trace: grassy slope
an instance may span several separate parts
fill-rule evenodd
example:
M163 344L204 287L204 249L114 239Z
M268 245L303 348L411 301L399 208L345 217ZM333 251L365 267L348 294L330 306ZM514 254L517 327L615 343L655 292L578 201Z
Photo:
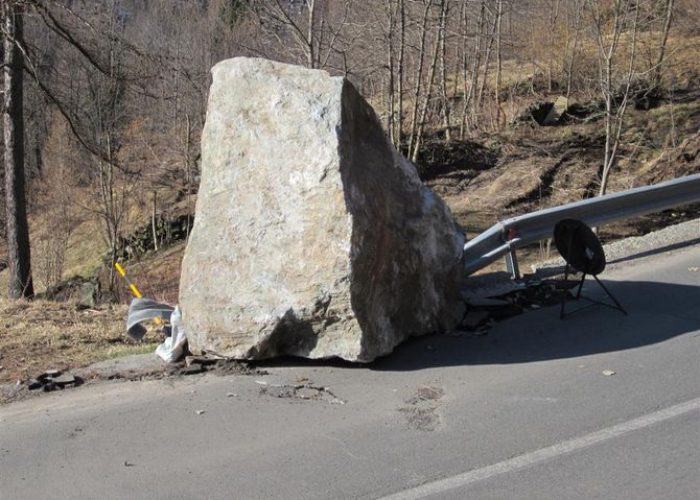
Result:
M43 371L51 368L64 369L84 366L92 362L125 355L153 351L158 337L154 334L148 334L145 342L134 342L125 335L126 306L102 306L96 309L81 310L70 302L61 303L42 301L10 301L0 298L0 325L2 332L0 339L0 383L11 382L37 376Z

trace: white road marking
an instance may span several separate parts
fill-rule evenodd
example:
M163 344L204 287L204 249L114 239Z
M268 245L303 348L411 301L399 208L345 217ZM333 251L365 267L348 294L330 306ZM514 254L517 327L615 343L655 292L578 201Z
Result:
M685 414L695 410L700 410L700 398L692 400L633 419L592 433L531 452L526 453L495 464L465 472L457 475L430 482L383 497L378 500L410 500L424 498L458 488L502 474L519 470L541 463L559 456L566 455L653 425Z

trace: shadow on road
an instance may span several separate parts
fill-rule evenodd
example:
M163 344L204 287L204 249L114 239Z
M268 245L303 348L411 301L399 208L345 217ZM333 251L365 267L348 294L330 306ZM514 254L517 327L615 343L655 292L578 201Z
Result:
M656 255L667 252L700 244L700 237L695 239L693 239L672 244L641 252L612 260L608 261L608 264L612 265L630 261L642 258Z
M434 367L466 365L523 363L574 357L630 349L661 342L677 336L700 330L700 284L694 286L649 282L616 282L602 280L628 311L628 316L604 307L593 307L560 320L558 307L551 307L528 312L498 324L485 336L466 335L459 337L437 335L412 339L397 348L392 354L373 363L370 367L375 370L388 371L408 371ZM587 283L584 293L601 300L606 300L593 281Z

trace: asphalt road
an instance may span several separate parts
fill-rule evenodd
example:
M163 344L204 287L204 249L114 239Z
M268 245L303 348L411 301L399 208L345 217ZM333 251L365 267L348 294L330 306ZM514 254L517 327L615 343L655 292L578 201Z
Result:
M387 358L368 367L290 361L267 367L268 375L197 376L159 381L97 384L0 407L0 499L235 499L432 498L465 499L700 499L700 270L700 249L696 246L629 262L601 276L629 311L629 317L605 308L594 308L560 321L557 308L539 309L501 323L487 336L435 336L412 340ZM289 389L295 385L312 385L321 389ZM600 295L592 282L587 288L589 295Z

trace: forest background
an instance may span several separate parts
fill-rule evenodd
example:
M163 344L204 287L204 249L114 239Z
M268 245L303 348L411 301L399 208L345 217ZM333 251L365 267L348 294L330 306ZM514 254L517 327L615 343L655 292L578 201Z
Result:
M700 171L698 152L700 145L700 12L694 0L2 0L4 132L0 220L0 294L16 297L41 293L46 298L74 297L90 281L95 300L118 301L128 299L111 265L119 259L131 266L151 295L176 302L180 257L192 223L200 169L199 139L205 119L211 67L222 59L238 56L262 57L324 70L348 78L376 110L392 143L416 164L421 175L447 202L471 235L496 221L517 213ZM659 220L644 220L609 230L617 235L645 231ZM26 219L17 218L17 202L26 206ZM553 109L561 118L546 124L546 115ZM16 231L26 226L26 239Z

